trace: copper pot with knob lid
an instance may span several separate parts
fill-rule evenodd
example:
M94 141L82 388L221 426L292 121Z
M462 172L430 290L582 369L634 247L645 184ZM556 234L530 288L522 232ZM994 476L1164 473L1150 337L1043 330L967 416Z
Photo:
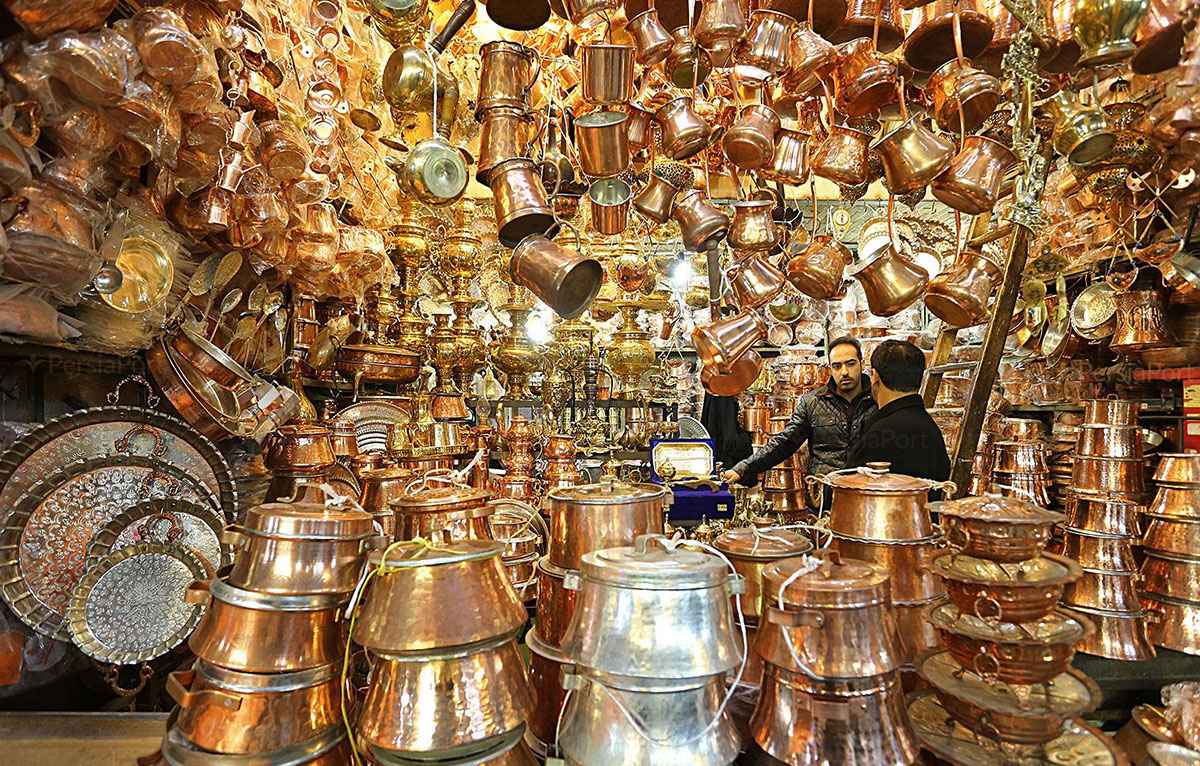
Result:
M600 549L632 545L639 535L661 533L663 528L663 504L666 498L666 489L656 484L627 484L603 477L601 482L552 490L546 495L549 508L551 534L547 552L549 563L565 569L577 570L581 567L584 554Z
M869 463L864 471L845 472L811 476L808 480L809 485L823 484L833 490L829 525L830 531L854 537L879 540L906 540L930 537L935 532L926 503L929 490L946 490L953 494L955 487L951 482L936 482L889 472L889 463Z
M727 556L735 569L746 580L746 590L740 600L742 614L749 620L757 620L761 614L763 595L763 570L774 561L811 552L814 548L811 540L802 534L791 530L766 527L749 526L729 530L720 535L714 543L715 547Z

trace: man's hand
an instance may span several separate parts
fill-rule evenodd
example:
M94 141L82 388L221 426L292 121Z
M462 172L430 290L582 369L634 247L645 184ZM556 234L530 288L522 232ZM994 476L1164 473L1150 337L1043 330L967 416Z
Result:
M727 470L722 474L722 478L727 482L736 482L740 478L740 474L733 470Z

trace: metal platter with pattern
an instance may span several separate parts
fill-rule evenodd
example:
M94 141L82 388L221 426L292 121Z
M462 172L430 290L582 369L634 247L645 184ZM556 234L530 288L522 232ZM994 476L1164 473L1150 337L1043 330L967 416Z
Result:
M225 518L208 504L198 504L175 498L164 498L143 501L123 512L104 525L88 545L85 571L89 571L103 558L113 551L139 543L158 542L180 545L198 558L204 566L208 576L232 561L232 548L220 541Z
M142 542L111 552L92 567L73 589L67 611L71 640L87 655L110 664L130 664L149 661L165 654L183 642L197 625L203 614L204 606L186 602L187 588L192 581L206 579L205 567L199 559L183 547L174 543Z
M217 496L186 471L157 459L138 456L115 455L80 461L53 472L25 493L6 517L0 529L0 596L28 626L40 633L59 640L71 640L65 618L68 598L85 571L87 548L96 534L115 517L147 499L173 498L218 508Z

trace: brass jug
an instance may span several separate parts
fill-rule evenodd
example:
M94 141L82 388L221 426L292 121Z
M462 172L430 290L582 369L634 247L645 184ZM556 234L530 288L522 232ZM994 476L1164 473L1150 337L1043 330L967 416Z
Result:
M891 316L914 304L922 295L929 281L928 273L899 254L893 246L888 246L852 275L861 283L867 299L869 309L872 314L883 317Z
M1078 61L1079 66L1095 68L1119 63L1133 56L1138 50L1133 38L1142 19L1149 9L1150 0L1073 0L1073 25L1074 37L1081 50L1081 55Z
M1054 121L1053 139L1055 150L1067 158L1072 165L1086 166L1105 158L1114 148L1117 138L1108 116L1101 108L1082 106L1071 91L1061 90L1045 102L1045 107Z

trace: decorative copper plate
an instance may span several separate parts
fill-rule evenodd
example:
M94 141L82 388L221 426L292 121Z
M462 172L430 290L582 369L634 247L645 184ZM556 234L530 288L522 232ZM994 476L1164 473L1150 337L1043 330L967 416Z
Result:
M38 632L63 641L71 640L65 620L67 602L74 587L84 573L87 547L98 531L116 516L146 499L171 498L217 507L217 499L199 481L181 469L153 458L119 455L80 461L55 471L24 494L0 526L0 596L25 623Z
M86 655L111 664L130 664L149 661L167 653L185 640L201 619L204 605L186 603L185 596L189 583L207 576L202 562L179 544L144 542L119 549L108 554L80 580L72 592L68 608L68 618L72 640Z
M206 569L206 579L218 569L232 562L232 548L221 543L221 533L225 522L221 515L208 505L196 504L175 497L143 501L123 512L104 525L88 545L85 571L89 571L111 552L139 543L152 542L169 543L181 546L200 560Z
M175 418L149 409L127 406L105 406L80 410L53 419L18 439L0 458L0 518L17 503L23 492L55 470L78 461L105 455L141 455L158 459L175 466L202 482L220 501L220 506L227 515L236 508L236 490L229 465L213 443L190 426Z

